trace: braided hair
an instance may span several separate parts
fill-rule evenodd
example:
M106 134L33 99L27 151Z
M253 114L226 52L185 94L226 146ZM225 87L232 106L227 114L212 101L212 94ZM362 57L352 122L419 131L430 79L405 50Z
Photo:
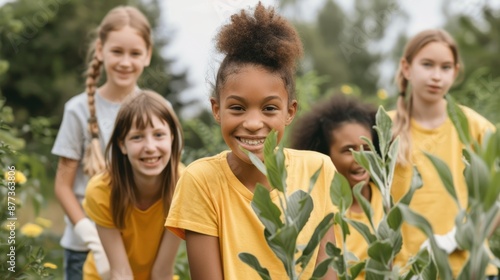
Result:
M104 18L97 29L97 37L91 45L88 54L88 68L86 72L86 90L88 97L88 104L90 116L88 120L88 127L91 137L91 141L86 150L83 160L83 169L85 174L92 176L99 173L105 169L105 163L103 153L99 141L99 129L96 112L95 101L95 95L98 81L100 77L103 62L96 56L95 48L98 42L104 44L110 32L119 30L125 26L129 26L137 30L139 34L144 40L148 48L152 47L151 30L150 25L146 17L136 8L129 6L118 6L110 11Z

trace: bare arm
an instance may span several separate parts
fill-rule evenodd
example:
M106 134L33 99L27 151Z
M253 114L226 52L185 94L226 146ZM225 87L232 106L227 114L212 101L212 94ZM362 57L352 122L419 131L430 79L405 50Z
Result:
M118 229L111 228L107 228L97 225L96 225L99 236L105 251L110 265L111 275L111 279L122 280L134 279L133 273L129 263L126 251L123 242L121 235Z
M181 239L176 236L171 232L165 229L162 238L152 270L152 280L156 280L165 279L172 280L174 273L174 267L176 255L181 241Z
M74 225L79 221L85 217L84 211L80 205L78 200L73 190L73 186L79 162L75 160L63 157L60 157L56 174L55 183L55 193L57 198L60 203L66 214Z
M190 231L186 231L186 244L191 276L192 280L223 280L223 275L219 245L219 238L217 237L205 235Z
M329 257L326 252L326 244L329 242L335 244L335 236L333 226L332 226L325 235L321 241L317 258L316 265L320 264L321 262ZM327 273L322 279L329 280L336 280L337 276L335 272L332 267L329 267Z

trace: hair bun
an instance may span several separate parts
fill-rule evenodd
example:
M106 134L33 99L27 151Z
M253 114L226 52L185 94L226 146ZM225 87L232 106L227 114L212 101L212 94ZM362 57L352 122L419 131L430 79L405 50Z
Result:
M218 51L235 60L245 62L260 64L276 69L288 68L295 69L295 62L302 54L302 45L299 37L294 27L286 20L282 17L276 14L274 8L266 8L259 2L252 16L248 11L243 10L238 14L231 15L231 23L223 26L216 38L217 42L216 46Z

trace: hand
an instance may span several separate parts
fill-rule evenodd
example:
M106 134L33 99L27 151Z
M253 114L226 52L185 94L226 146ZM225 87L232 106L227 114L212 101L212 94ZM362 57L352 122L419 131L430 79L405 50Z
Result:
M108 260L99 238L97 230L94 224L87 218L83 218L74 226L74 230L77 235L84 241L86 246L92 251L94 260L95 266L98 272L102 279L110 279L110 268Z
M456 227L454 227L451 231L446 234L442 235L436 235L435 233L434 237L436 241L438 247L444 250L447 254L451 254L453 252L457 249L458 249L458 245L455 238L456 231ZM420 247L420 249L426 249L430 251L430 249L431 249L429 240L428 239L424 241L424 242Z

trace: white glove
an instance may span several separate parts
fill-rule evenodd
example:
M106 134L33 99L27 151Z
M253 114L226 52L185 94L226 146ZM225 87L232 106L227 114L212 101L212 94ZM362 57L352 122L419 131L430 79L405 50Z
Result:
M456 227L454 227L451 231L446 234L442 235L439 235L435 234L434 237L437 243L437 246L442 249L448 254L450 254L456 250L457 248L458 250L458 245L455 238L456 231ZM426 249L430 252L431 248L429 240L428 239L424 241L424 242L420 247L420 249Z
M93 255L95 266L98 272L102 279L110 279L110 268L108 260L105 252L103 248L96 228L93 222L92 222L87 218L82 218L74 227L74 232L84 241L86 246L90 249Z

